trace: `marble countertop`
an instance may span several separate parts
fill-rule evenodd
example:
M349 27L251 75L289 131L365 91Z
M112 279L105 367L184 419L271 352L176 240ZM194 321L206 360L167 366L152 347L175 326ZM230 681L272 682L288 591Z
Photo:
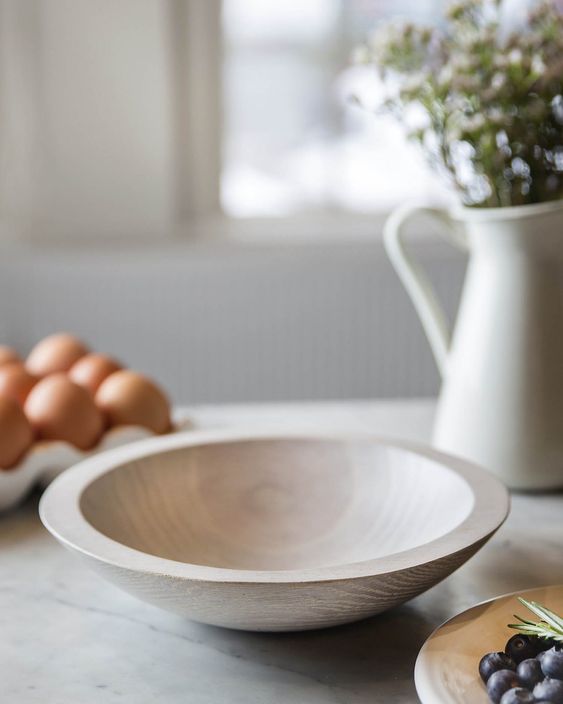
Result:
M514 496L511 516L494 538L476 557L439 585L400 608L360 623L324 631L293 634L260 634L229 631L191 623L140 602L108 584L55 542L41 525L37 515L37 494L17 509L0 516L0 702L23 704L100 704L165 702L169 704L260 704L271 702L311 704L417 703L412 671L418 650L431 631L444 620L476 602L509 591L563 582L563 494ZM428 439L434 405L428 401L213 407L189 409L195 422L203 427L296 424L311 428L370 429L383 435Z

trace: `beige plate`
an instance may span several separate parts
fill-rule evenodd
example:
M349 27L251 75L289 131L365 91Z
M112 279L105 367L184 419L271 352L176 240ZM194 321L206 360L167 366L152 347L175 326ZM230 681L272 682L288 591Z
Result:
M529 600L536 601L559 613L563 611L563 585L533 589L499 597L470 608L445 623L432 634L421 649L415 667L415 681L418 694L423 704L488 704L489 700L478 674L478 664L481 657L487 652L503 650L506 642L513 633L506 625L513 622L515 612L526 618L526 609L518 602L517 597L522 596Z

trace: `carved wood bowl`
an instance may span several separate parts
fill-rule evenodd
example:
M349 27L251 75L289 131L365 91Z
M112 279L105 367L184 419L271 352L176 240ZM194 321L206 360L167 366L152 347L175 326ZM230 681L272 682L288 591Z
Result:
M87 459L54 481L43 496L39 510L44 524L60 542L83 556L106 578L141 599L200 622L240 629L270 631L301 630L332 626L374 615L412 598L440 581L472 556L500 526L508 513L507 490L488 473L462 460L407 443L390 443L364 435L346 436L198 431L143 441Z

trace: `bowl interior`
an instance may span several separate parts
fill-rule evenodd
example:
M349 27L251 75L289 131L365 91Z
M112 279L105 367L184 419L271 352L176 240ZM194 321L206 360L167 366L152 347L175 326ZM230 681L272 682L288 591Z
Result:
M169 450L122 464L96 478L83 492L79 503L83 516L93 527L111 539L143 552L184 563L243 570L285 570L325 567L369 560L417 547L448 533L465 519L472 509L475 495L465 480L442 464L409 451L367 440L283 439L260 439L211 443Z

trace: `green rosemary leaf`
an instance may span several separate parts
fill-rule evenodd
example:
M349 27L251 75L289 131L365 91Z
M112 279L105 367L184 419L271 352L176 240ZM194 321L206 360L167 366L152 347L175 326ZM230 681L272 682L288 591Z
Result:
M529 625L535 625L535 622L525 619L520 616L516 614L513 614L514 618L518 619L518 620L524 624Z
M509 624L508 627L517 630L522 633L532 633L536 634L545 630L538 626L533 625L513 624Z
M523 598L519 598L520 602L539 617L540 619L544 621L557 632L561 632L563 635L563 628L561 619L558 617L554 617L552 613L536 602L529 602Z
M563 642L563 619L557 614L538 603L529 601L519 597L520 602L540 619L537 623L523 618L517 615L513 615L520 623L509 624L508 627L516 630L523 634L554 640L559 642Z
M538 604L534 603L535 606L541 610L544 614L544 620L552 621L557 629L563 631L563 619L556 614L545 607Z

